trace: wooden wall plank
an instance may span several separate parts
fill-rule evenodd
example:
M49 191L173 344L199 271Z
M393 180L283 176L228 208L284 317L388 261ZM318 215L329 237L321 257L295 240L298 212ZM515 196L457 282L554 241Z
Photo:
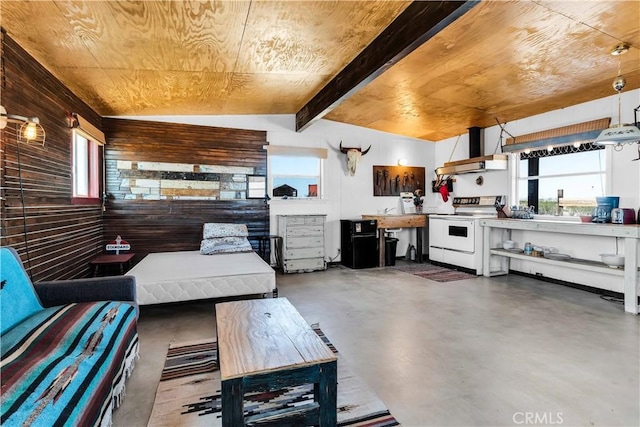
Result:
M136 255L135 263L148 253L199 249L202 236L202 227L205 222L243 223L248 226L252 243L257 248L256 237L269 234L269 208L262 199L234 200L124 200L125 191L120 188L121 178L116 162L158 162L250 167L259 175L266 175L266 132L144 121L138 121L104 118L103 123L107 142L105 153L107 175L106 184L108 197L104 217L104 239L112 239L119 235L130 243Z
M11 124L1 132L2 198L0 209L2 230L0 244L16 248L34 281L75 278L90 274L88 261L102 250L102 215L100 206L75 205L71 204L71 132L66 123L66 112L71 111L79 113L97 127L101 127L101 117L77 97L2 31L2 75L1 85L2 103L10 114L38 117L47 135L44 147L31 144L17 144L18 126Z
M130 242L139 259L146 253L152 252L199 249L203 222L243 222L249 227L252 242L257 248L256 236L268 234L268 206L261 200L200 201L194 200L152 201L133 201L119 199L117 185L120 181L109 166L120 160L182 163L250 167L258 174L266 176L266 132L114 119L103 119L46 70L2 31L2 68L0 88L3 104L9 113L38 117L47 134L45 146L18 144L16 126L11 124L0 132L1 199L0 203L1 245L15 247L34 281L83 277L91 273L88 263L93 256L102 252L105 244L119 234ZM71 203L71 132L66 123L67 111L76 112L107 134L105 153L107 168L106 189L109 196L105 213L100 205L75 205Z

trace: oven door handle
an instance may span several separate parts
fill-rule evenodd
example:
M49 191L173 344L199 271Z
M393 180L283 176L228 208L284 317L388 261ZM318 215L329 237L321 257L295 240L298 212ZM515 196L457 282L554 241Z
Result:
M439 246L430 245L429 247L431 248L444 250L448 251L461 253L468 254L474 254L474 252L461 250L455 249Z

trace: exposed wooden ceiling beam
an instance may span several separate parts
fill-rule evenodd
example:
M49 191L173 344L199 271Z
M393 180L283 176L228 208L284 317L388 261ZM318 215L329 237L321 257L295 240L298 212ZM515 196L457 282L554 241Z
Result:
M444 1L440 2L424 1L415 1L410 5L374 40L351 62L322 89L304 106L296 113L296 131L300 132L327 114L341 103L402 59L480 2L479 0L470 1Z

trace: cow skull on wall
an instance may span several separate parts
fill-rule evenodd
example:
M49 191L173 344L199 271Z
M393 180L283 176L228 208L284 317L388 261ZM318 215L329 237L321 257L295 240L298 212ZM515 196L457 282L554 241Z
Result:
M342 148L342 142L340 142L340 151L346 155L348 171L350 176L354 176L356 171L357 166L359 161L362 156L367 154L371 147L371 145L364 151L360 148Z

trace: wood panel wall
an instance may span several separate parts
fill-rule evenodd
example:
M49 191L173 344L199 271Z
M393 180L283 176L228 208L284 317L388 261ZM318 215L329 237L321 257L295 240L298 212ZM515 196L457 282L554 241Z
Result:
M202 227L205 222L244 223L248 225L251 243L257 248L257 236L268 235L269 225L268 205L261 199L229 200L126 200L119 186L121 182L116 166L116 161L184 163L252 167L257 175L266 175L266 132L156 122L103 118L103 128L108 143L105 148L107 201L104 216L104 236L108 241L119 235L130 243L137 260L149 253L198 249L202 238Z
M81 277L89 274L88 261L102 250L102 214L100 205L72 205L71 200L71 132L66 123L67 110L81 115L96 127L101 128L101 117L77 97L58 80L29 55L9 36L2 30L1 35L2 62L0 88L1 103L9 114L38 117L46 133L45 146L17 143L18 126L11 123L0 132L1 198L1 228L0 245L16 247L33 281Z
M17 143L18 126L11 123L0 134L0 163L1 173L0 196L0 245L16 247L33 281L86 277L91 273L88 263L93 256L102 252L105 244L119 234L130 242L139 260L145 253L199 249L203 222L242 222L248 225L252 242L257 248L256 237L268 234L268 207L262 199L215 201L192 200L155 201L118 199L117 177L107 171L106 184L109 197L104 214L100 205L75 205L71 203L71 132L65 120L69 111L78 113L107 134L106 163L117 160L141 160L178 163L195 163L253 167L256 174L266 175L266 132L112 119L103 119L28 54L2 30L1 35L2 64L0 79L0 99L9 114L38 117L47 135L44 146Z

